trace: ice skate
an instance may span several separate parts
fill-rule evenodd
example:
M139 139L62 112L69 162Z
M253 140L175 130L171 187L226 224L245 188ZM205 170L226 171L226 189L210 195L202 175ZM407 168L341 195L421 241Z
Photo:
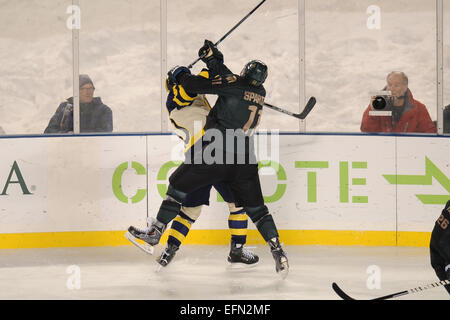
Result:
M255 254L247 249L242 245L238 245L232 241L231 246L230 252L227 259L229 263L229 267L233 269L244 268L249 268L253 267L257 265L259 261L259 257Z
M163 233L165 229L165 225L161 223L153 218L149 218L148 223L148 227L144 229L140 229L133 226L129 227L127 233L126 231L125 237L136 246L145 252L149 254L153 254L154 250L153 246L158 244Z
M286 254L282 248L279 242L279 238L272 238L268 243L270 247L271 251L272 254L276 264L276 272L284 279L286 278L288 274L289 268L288 260Z
M175 255L177 250L179 249L179 247L173 244L167 244L167 245L164 251L162 252L160 257L158 259L157 257L157 262L163 267L165 267L171 262Z

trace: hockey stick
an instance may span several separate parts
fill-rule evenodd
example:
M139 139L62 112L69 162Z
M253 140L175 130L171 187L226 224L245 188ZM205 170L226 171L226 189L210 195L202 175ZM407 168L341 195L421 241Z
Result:
M306 118L306 117L311 111L314 107L316 103L316 98L312 96L308 101L303 110L301 113L296 114L281 108L272 105L267 103L264 103L264 105L274 110L294 117L302 120Z
M216 46L219 44L241 24L252 14L267 0L263 0L253 9L242 19L221 38L213 45ZM193 67L194 63L195 64L203 58L203 56L198 58L187 67L190 69Z
M427 289L435 288L441 286L450 284L450 279L446 279L448 280L444 280L437 282L436 282L422 286L416 287L408 290L402 291L395 293L372 299L369 300L384 300L394 298L405 295L420 292ZM332 285L333 290L337 293L337 295L343 299L344 300L356 300L345 293L337 284L333 282Z

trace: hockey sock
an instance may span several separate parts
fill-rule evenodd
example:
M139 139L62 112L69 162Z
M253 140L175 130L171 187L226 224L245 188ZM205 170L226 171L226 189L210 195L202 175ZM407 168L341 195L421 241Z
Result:
M228 221L228 225L231 233L231 241L238 247L240 247L246 243L248 227L248 217L243 208L233 208L235 209L230 208L230 213Z
M185 239L189 232L192 225L195 221L191 219L181 211L178 215L173 221L171 227L168 234L169 234L167 243L170 244L175 245L179 247Z

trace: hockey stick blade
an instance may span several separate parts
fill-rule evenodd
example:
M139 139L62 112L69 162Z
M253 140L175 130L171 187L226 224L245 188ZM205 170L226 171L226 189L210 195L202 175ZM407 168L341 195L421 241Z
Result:
M332 285L333 290L337 293L336 294L344 300L356 300L346 294L337 284L333 282Z
M336 283L332 283L332 287L336 294L344 300L356 300L345 293ZM410 292L408 291L402 291L397 293L384 296L373 299L368 299L371 300L384 300L407 294Z
M449 285L450 283L450 279L446 279L448 280L444 280L425 285L426 286L421 286L410 289L379 297L370 300L385 300L390 299L409 294L417 293L425 290L435 288L441 286ZM342 299L347 300L356 300L345 293L336 283L332 283L332 287L333 289Z
M265 106L268 107L273 110L292 116L302 120L306 118L306 117L311 111L314 107L316 103L316 98L312 96L308 101L304 108L302 112L298 114L293 113L289 111L275 106L268 103L264 103Z
M302 120L306 118L306 117L311 111L314 107L316 103L316 99L313 95L308 101L304 109L297 117Z

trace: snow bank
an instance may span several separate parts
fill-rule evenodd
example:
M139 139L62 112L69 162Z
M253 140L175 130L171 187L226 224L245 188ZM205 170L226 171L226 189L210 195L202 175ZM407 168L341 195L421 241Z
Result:
M415 97L428 107L432 119L436 120L436 18L434 1L311 0L306 2L306 96L317 96L317 106L306 121L306 131L358 132L362 114L368 103L370 91L382 89L386 74L393 70L402 70L409 76L411 89ZM89 74L95 82L96 93L114 111L114 132L160 131L161 107L160 67L160 1L81 0L80 61L80 72ZM72 0L0 0L0 124L7 134L42 133L59 103L72 95L72 44L71 31L65 26L69 15L65 12ZM266 85L268 102L295 112L299 112L298 0L268 1L220 45L228 66L237 74L248 60L255 58L265 61L269 66L269 75ZM172 0L168 2L168 66L192 63L204 38L217 40L256 5L258 1L188 1ZM298 120L266 109L261 122L261 128L297 131L299 127ZM381 29L369 30L366 24L369 15L366 11L371 4L381 7ZM445 32L445 64L450 64L450 34ZM446 5L445 25L450 25L450 5ZM200 61L193 69L198 72L203 65ZM445 104L450 103L450 97L446 95ZM450 83L448 71L444 79Z

